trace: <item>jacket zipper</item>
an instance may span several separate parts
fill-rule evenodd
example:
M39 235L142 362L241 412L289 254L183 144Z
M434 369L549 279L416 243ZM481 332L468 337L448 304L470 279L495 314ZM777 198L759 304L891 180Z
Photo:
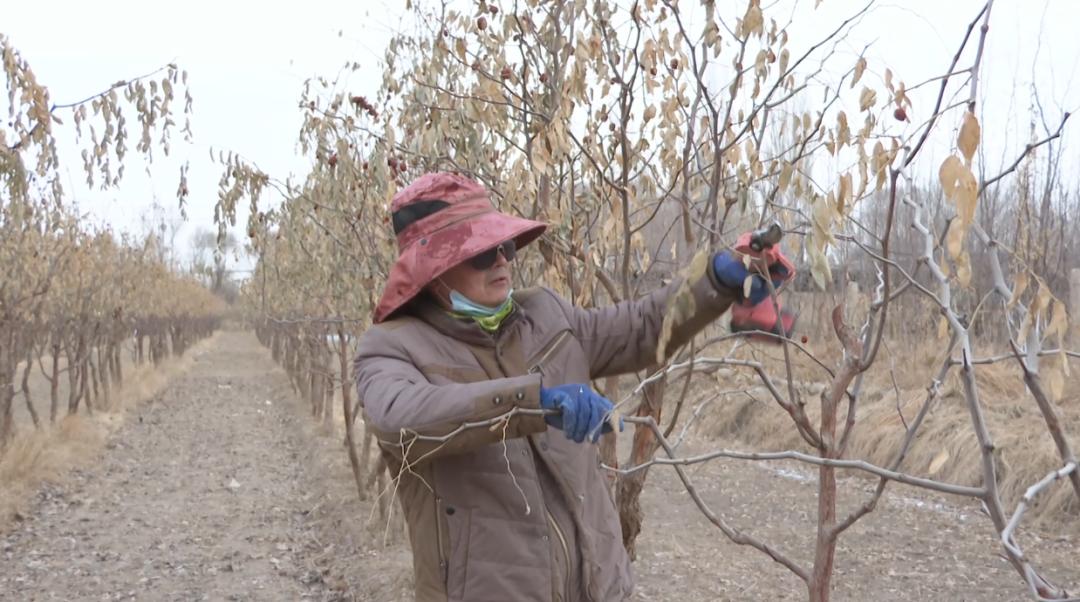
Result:
M444 586L449 587L449 560L443 549L442 526L442 514L440 511L440 502L437 496L434 501L436 524L436 537L439 560L441 567Z
M571 560L568 543L562 530L549 510L545 508L545 513L558 541L563 554L564 561L563 590L564 602L570 602ZM539 373L544 377L543 366L554 353L559 350L565 340L573 333L569 330L564 330L553 339L539 355L539 357L527 370L528 374Z
M568 545L564 535L553 515L545 507L545 512L550 523L559 541L562 550L565 563L565 567L563 579L563 591L564 601L569 602L570 600L569 592L571 567L571 562Z
M564 330L552 341L542 353L538 360L529 367L528 372L530 374L538 372L543 375L542 365L558 350L564 340L571 335L571 330Z

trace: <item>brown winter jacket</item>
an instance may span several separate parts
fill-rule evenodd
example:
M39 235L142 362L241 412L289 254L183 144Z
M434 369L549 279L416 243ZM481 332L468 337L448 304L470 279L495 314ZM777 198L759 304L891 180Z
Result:
M493 337L471 322L458 320L432 304L419 304L413 312L372 327L361 339L355 365L358 390L367 426L374 429L393 476L401 475L397 491L408 524L414 563L416 601L423 602L607 602L628 599L633 587L629 559L621 543L621 531L613 500L600 469L597 445L573 443L538 415L517 415L499 426L468 429L440 444L413 437L446 435L465 422L484 421L504 414L513 407L539 409L539 387L586 382L602 377L641 370L654 363L667 301L680 285L678 280L640 299L598 309L577 309L551 290L540 288L515 293L515 309ZM709 272L693 285L696 309L683 323L674 325L668 354L728 309L734 293L716 284Z

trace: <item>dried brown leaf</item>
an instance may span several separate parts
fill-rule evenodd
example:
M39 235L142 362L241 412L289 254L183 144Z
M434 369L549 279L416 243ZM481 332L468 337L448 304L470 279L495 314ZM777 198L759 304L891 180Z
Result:
M1059 347L1063 347L1062 343L1068 328L1068 324L1067 313L1064 305L1059 299L1053 298L1050 304L1050 310L1052 314L1046 333L1048 337L1058 337Z
M958 214L965 229L973 222L977 206L978 190L977 182L974 175L970 169L964 167L960 172L955 193Z
M946 236L946 247L950 257L957 258L962 253L965 230L958 220L955 220L950 223L948 232Z
M863 74L867 66L867 62L865 58L860 56L855 65L853 78L849 87L853 88L860 81Z
M971 269L970 256L966 251L962 251L956 259L957 269L957 279L961 286L966 287L970 285L972 272Z
M964 116L957 143L958 147L966 159L969 166L980 141L980 126L978 120L974 114L968 111Z
M959 157L951 154L941 165L939 171L939 178L945 197L951 199L954 197L961 171L964 167Z
M783 193L788 187L791 181L794 169L793 165L789 162L785 161L781 170L778 184L779 188L779 192Z
M696 311L696 303L690 285L701 278L709 267L709 253L703 249L697 253L685 273L684 279L673 297L669 300L657 345L656 354L657 364L666 361L665 352L672 335L674 326L683 322Z
M876 91L868 87L864 87L860 95L860 111L866 111L873 107L876 103Z

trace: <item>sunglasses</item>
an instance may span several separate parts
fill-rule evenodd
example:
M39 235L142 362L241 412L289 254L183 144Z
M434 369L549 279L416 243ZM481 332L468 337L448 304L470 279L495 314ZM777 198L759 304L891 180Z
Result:
M497 260L497 256L501 252L507 261L511 261L515 259L516 255L516 245L515 241L511 239L502 243L491 249L473 257L468 260L469 265L476 270L480 271L489 269L494 265Z

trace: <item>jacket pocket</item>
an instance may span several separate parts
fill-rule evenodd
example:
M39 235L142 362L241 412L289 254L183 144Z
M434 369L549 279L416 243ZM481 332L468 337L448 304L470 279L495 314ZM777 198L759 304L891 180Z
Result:
M471 515L470 509L447 506L444 512L448 528L448 540L449 554L447 572L447 592L451 600L463 599L467 573L467 567L469 551Z
M542 377L546 377L550 376L547 370L550 360L556 356L561 349L572 336L572 330L566 329L559 332L550 340L536 353L529 359L526 365L528 373L539 373Z
M471 602L551 602L553 590L549 528L547 523L488 517L476 512L470 519L470 543L467 580L462 599Z

